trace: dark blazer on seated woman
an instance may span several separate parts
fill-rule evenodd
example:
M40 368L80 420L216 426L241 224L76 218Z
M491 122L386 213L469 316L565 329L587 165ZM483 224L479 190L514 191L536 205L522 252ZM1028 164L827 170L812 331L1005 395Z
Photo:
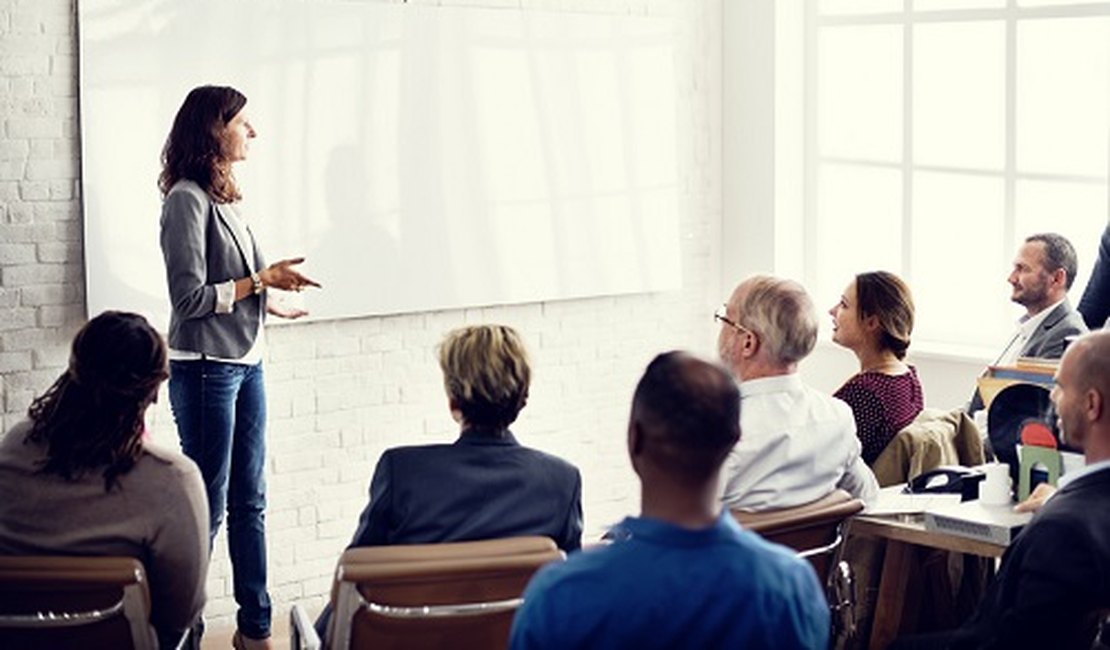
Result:
M361 516L351 547L378 545L457 542L534 535L551 537L564 552L579 549L582 530L581 478L577 469L566 461L519 444L508 429L527 402L531 374L530 363L520 335L511 327L500 325L476 325L449 332L437 350L452 418L460 424L460 436L454 443L399 447L385 451L378 461L370 486L370 501ZM331 612L329 604L315 624L319 634L326 639Z
M379 459L370 487L371 500L363 512L351 546L452 542L529 535L548 536L565 552L579 549L582 530L581 479L577 468L560 458L520 445L509 430L472 427L463 431L455 443L389 449Z
M400 447L386 450L378 461L371 483L369 505L364 509L350 547L400 544L441 543L534 535L549 536L566 553L580 548L582 528L581 479L577 468L564 460L519 444L507 429L467 428L453 444ZM329 602L314 625L321 639L327 639L332 610Z

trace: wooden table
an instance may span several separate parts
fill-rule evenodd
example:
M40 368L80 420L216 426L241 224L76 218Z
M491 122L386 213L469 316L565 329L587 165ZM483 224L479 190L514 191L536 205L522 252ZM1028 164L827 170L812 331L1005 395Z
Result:
M873 650L884 650L900 634L904 613L915 610L920 593L918 589L907 589L908 585L915 584L919 568L917 560L920 547L924 547L977 555L990 558L998 558L1005 552L1006 546L924 529L924 515L862 516L851 519L849 535L879 538L885 540L886 544L869 646Z

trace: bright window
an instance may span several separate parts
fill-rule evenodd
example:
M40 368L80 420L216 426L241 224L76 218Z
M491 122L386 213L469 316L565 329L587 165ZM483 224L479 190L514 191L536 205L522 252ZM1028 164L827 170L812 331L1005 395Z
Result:
M965 349L987 354L1003 345L1022 309L1009 302L1008 276L1013 255L1023 237L1038 231L1057 231L1071 239L1081 265L1070 298L1077 303L1091 270L1100 234L1110 214L1110 2L1041 0L809 0L797 14L779 10L776 75L801 73L800 93L777 97L776 114L802 120L801 136L789 136L789 125L777 124L776 157L801 154L797 172L804 199L777 211L777 220L789 222L801 213L798 250L785 256L788 266L800 259L801 272L820 306L831 305L853 273L880 268L897 272L912 284L917 304L916 349ZM802 52L784 51L801 43Z

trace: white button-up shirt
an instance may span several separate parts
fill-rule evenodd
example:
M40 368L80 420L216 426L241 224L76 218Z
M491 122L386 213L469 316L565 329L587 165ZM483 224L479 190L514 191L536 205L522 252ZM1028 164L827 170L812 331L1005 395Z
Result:
M821 498L840 487L869 504L878 496L878 485L873 473L861 458L861 447L850 408L842 401L804 385L797 374L743 381L739 386L741 397L741 439L726 459L722 472L722 502L731 509L755 511L793 507Z

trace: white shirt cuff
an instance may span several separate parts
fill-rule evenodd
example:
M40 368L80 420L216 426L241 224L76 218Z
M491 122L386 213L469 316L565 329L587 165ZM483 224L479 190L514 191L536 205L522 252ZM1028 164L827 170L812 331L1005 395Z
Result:
M234 279L215 285L216 293L216 298L215 313L220 314L232 313L235 300L235 281Z

